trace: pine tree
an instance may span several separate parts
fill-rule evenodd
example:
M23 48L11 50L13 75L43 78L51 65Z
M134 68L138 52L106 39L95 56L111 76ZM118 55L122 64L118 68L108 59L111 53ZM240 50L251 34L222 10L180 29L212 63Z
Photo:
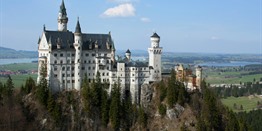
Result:
M106 127L109 121L109 105L108 94L106 90L103 90L108 87L105 87L109 85L107 84L103 84L104 86L102 90L102 94L101 107L101 113L102 125Z
M111 93L111 99L112 97L111 101L109 114L110 120L111 123L113 128L116 130L118 130L120 127L120 115L121 103L120 98L121 94L120 93L120 89L119 84L116 84L116 82L113 86Z
M37 92L37 97L41 104L42 104L46 107L47 107L47 103L48 95L49 92L48 85L47 81L45 77L46 77L46 66L44 66L44 63L41 67L40 74L40 81L38 85Z
M144 129L147 125L147 116L145 112L143 107L139 107L139 112L138 121L141 125Z
M176 75L175 70L172 69L171 74L171 76L168 82L167 93L167 102L169 107L172 108L175 103L177 102L178 92L176 88L177 86L176 87L177 82L176 79Z
M167 93L165 85L162 79L159 84L160 92L160 99L159 97L161 103L165 98L166 96L166 91Z

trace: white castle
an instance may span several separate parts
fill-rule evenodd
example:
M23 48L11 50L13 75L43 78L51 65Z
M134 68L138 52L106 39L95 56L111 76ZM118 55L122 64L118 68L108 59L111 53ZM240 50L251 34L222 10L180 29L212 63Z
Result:
M42 65L46 66L47 72L46 78L52 91L56 92L66 90L75 90L80 91L82 80L86 74L90 82L97 77L96 76L98 71L101 75L101 81L109 83L110 85L109 92L113 84L118 82L119 79L122 92L126 91L130 91L133 103L139 103L141 90L142 85L152 82L162 80L161 71L161 61L162 47L159 46L160 38L155 32L150 38L152 45L148 48L149 58L149 63L145 62L133 61L131 58L131 52L127 50L124 58L115 60L115 46L110 33L106 34L96 34L82 33L79 20L78 19L74 33L68 30L67 27L68 19L64 2L63 0L62 2L58 16L58 30L52 31L48 30L44 27L42 35L39 39L38 44L38 53L39 57L38 68L38 76L37 81L40 82L40 71Z

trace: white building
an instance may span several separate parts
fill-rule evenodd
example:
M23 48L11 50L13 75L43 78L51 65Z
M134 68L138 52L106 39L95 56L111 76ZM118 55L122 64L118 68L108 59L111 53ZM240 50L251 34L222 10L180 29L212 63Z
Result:
M162 47L159 47L160 38L155 32L151 37L151 46L148 50L149 54L149 63L140 62L131 60L131 52L127 49L126 56L122 59L115 60L115 46L112 40L110 32L107 34L96 34L82 33L79 21L78 19L74 33L68 30L67 27L68 19L64 2L62 2L58 16L58 29L53 31L48 30L44 27L42 35L39 39L38 45L39 61L37 82L39 82L41 76L40 75L41 66L45 65L47 69L47 74L46 78L48 81L52 91L70 90L74 89L79 91L81 87L81 83L84 75L86 74L89 80L95 79L97 72L99 71L101 75L101 81L110 83L110 91L113 84L119 80L120 80L121 88L122 91L130 91L133 102L139 103L142 84L148 84L151 82L161 80L161 61Z

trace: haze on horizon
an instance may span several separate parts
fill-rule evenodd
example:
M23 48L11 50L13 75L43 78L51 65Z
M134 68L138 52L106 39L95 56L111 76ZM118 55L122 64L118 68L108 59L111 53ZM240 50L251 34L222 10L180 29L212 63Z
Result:
M228 0L212 1L208 0L192 1L180 1L176 0L167 2L160 1L140 0L108 0L90 1L82 0L76 1L64 0L69 20L68 27L69 31L74 31L78 15L83 33L108 33L110 30L117 50L135 49L146 50L150 45L150 41L149 37L156 31L160 35L161 39L160 45L164 48L163 52L190 52L213 53L249 53L262 54L261 33L261 17L262 0L254 0L250 1L242 0ZM37 51L37 42L42 33L44 23L47 30L57 30L57 18L60 5L62 0L48 0L42 1L28 0L24 1L18 0L0 0L0 46L11 48L18 50L26 50Z

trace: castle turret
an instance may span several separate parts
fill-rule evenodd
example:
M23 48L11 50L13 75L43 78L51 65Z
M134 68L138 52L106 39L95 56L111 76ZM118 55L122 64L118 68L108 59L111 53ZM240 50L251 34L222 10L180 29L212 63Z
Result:
M150 71L151 76L150 79L152 81L160 81L162 79L161 72L161 59L162 51L162 47L159 47L160 38L158 34L156 33L154 33L150 38L151 42L151 46L152 47L148 48L149 58L149 66L151 70Z
M131 59L131 53L129 49L128 49L125 54L126 57L129 62Z
M67 25L68 19L65 6L64 4L64 0L62 0L62 5L61 3L60 8L58 16L58 31L67 31Z
M196 69L196 85L198 89L201 89L202 73L202 67L198 66Z
M78 19L74 35L74 40L75 56L75 77L74 81L75 79L75 84L74 88L77 90L80 90L81 82L82 78L81 69L81 62L82 46L82 36L81 29L79 21L79 19Z
M115 47L113 42L112 40L111 53L111 60L114 64L115 62ZM110 36L111 38L111 34L109 34Z

